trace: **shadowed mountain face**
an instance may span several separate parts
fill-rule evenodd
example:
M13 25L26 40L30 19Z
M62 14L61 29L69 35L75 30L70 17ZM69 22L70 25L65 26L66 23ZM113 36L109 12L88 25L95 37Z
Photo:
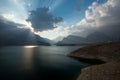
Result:
M49 45L49 43L45 41L45 39L40 37L37 35L36 35L33 33L28 29L21 28L21 29L16 26L22 26L24 25L14 23L9 21L3 20L1 18L0 23L0 45Z
M76 36L69 35L71 36L69 36L65 38L61 41L60 41L56 44L76 44L85 42L85 38Z
M86 39L89 40L87 41L92 43L103 42L109 42L113 40L108 36L103 33L97 32L95 32L91 34L86 37Z
M111 41L116 42L120 41L118 40L120 39L116 40L116 38L114 41L114 38L112 38L102 33L98 32L95 32L90 34L86 37L82 37L74 36L71 35L65 38L61 41L58 42L57 45L66 44L82 44L86 43L84 44L89 43L96 43L109 42L113 42Z

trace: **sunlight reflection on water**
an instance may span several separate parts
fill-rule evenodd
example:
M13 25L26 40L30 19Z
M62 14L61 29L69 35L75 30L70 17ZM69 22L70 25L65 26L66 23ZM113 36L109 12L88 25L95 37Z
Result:
M34 48L39 46L28 45L30 46L24 46L24 48Z
M31 69L32 67L32 60L33 52L33 48L36 46L24 46L26 47L22 50L24 51L23 54L23 62L25 69Z

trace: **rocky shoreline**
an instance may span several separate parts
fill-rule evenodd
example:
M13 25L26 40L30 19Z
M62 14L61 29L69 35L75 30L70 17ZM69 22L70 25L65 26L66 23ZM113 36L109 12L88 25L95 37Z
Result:
M90 62L92 59L93 63L92 61L93 64L95 62L93 61L100 60L104 62L101 64L98 63L98 65L93 65L82 69L81 73L78 77L77 80L120 80L120 44L119 42L117 43L108 43L93 45L84 47L72 52L69 54L68 55L68 56L79 59L79 60L83 60L83 62L86 58L86 61Z

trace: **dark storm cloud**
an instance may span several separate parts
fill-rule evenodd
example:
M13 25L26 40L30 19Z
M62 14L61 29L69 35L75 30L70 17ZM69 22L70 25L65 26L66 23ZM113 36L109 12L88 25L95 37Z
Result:
M31 11L31 14L30 14L28 19L26 20L29 21L32 23L32 27L33 27L35 31L41 31L53 29L55 28L55 24L59 23L60 22L64 20L60 17L56 17L49 13L49 9L47 8L39 8L35 11Z
M112 38L117 37L115 38L119 38L120 41L120 24L115 25L113 26L114 25L111 26L103 27L96 29L99 31L104 33Z

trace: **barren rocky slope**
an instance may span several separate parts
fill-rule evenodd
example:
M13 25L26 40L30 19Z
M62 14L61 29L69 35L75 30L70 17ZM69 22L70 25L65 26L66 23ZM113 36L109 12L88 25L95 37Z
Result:
M81 48L73 52L68 55L69 56L80 58L94 59L98 59L102 60L106 62L105 64L95 65L82 69L81 73L77 79L78 80L120 80L120 43L108 43L104 44L101 44L89 46Z

